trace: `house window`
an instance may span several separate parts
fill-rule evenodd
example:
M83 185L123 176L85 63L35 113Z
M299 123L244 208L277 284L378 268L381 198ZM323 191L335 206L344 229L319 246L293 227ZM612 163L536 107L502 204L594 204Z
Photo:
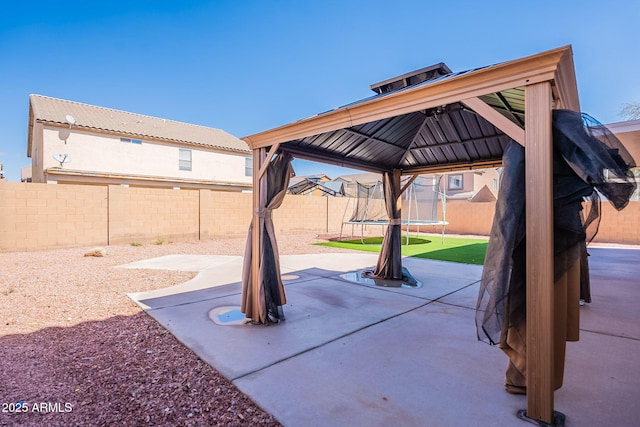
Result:
M498 179L493 179L492 184L493 182L493 189L494 191L498 190Z
M192 169L192 151L188 149L179 149L179 170L191 171Z
M142 144L142 141L138 139L122 138L120 138L121 142L127 143L138 144Z
M245 158L245 176L249 177L252 176L253 176L253 159L251 158Z
M462 174L458 174L456 175L449 175L448 180L448 189L451 190L462 190L463 188L463 176Z

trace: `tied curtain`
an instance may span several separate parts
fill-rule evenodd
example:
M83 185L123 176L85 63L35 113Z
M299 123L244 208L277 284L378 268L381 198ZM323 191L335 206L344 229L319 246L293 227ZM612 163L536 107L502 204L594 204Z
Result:
M255 322L265 324L278 322L283 319L282 306L287 302L280 273L279 260L279 255L272 216L272 211L280 207L284 199L293 170L291 164L292 156L287 153L280 153L269 164L264 175L259 181L266 180L266 197L261 193L258 210L259 222L258 226L261 230L261 245L259 254L252 254L252 230L255 225L252 221L249 229L243 264L241 311ZM260 256L259 279L259 290L257 295L252 286L252 256ZM260 188L254 188L253 191L260 191Z
M387 214L389 218L389 225L384 236L378 260L373 276L377 278L402 280L403 276L401 248L401 179L400 181L401 172L399 169L395 169L390 172L388 171L383 174L383 185Z

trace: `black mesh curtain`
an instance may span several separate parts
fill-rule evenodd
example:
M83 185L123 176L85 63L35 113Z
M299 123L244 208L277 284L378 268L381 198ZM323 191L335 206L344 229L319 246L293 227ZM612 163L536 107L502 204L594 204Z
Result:
M594 120L587 116L568 110L553 110L553 192L554 214L554 278L557 282L568 274L574 275L573 267L578 266L579 297L590 302L586 256L587 227L594 224L597 230L599 191L619 210L626 206L635 189L634 179L629 169L636 164L618 140L601 125L585 125L585 119ZM525 325L526 317L526 286L524 148L511 140L503 155L503 174L477 302L476 320L478 338L500 346L512 360L526 361ZM576 293L575 305L569 300L567 307L560 312L567 322L566 335L568 340L577 340L579 318ZM581 212L584 199L590 199L590 211L585 221ZM526 366L515 366L521 372L526 372ZM520 354L520 358L509 355L509 351Z
M554 250L556 255L571 251L570 258L583 257L585 240L594 238L595 230L588 236L586 226L597 224L599 199L598 192L602 193L617 210L624 208L635 190L635 181L630 169L635 167L635 162L621 143L606 128L588 116L570 110L553 110L554 176ZM524 209L524 148L512 141L504 151L502 181L484 267L477 307L476 319L479 337L495 344L503 341L508 321L506 299L524 291ZM509 304L512 320L524 319L524 296L521 301L512 298ZM581 213L584 198L590 199L590 211L583 222ZM587 300L591 297L583 291L582 297ZM564 272L555 271L556 278Z
M242 279L242 292L241 311L249 318L259 318L260 322L265 324L279 321L283 317L282 307L286 302L284 287L281 278L279 266L279 255L272 216L272 211L280 207L284 199L292 172L291 162L292 156L287 153L280 153L268 166L266 172L267 188L266 201L264 205L259 207L259 224L263 232L262 244L260 250L259 289L259 295L253 295L251 286L252 268L252 257L256 255L252 253L252 235L253 221L250 226L245 251ZM253 313L253 298L259 298L259 313ZM254 188L254 192L260 190Z
M524 148L512 140L504 150L500 188L496 204L494 219L486 254L479 297L477 302L476 323L478 330L478 337L493 344L504 342L507 328L503 327L505 321L509 318L506 298L509 294L509 287L511 275L524 277L524 271L511 270L511 258L517 253L524 254L525 214L525 204ZM523 292L515 292L512 286L514 297L511 302L517 313L525 309ZM514 266L514 268L523 269L524 266Z

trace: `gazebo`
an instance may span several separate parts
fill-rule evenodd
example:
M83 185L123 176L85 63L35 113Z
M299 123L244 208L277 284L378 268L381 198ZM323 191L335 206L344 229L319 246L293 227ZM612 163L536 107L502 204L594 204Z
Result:
M384 174L390 223L377 270L388 277L397 277L401 269L399 226L399 202L403 189L400 184L401 176L474 169L500 166L504 149L511 139L525 148L526 213L527 383L527 418L551 425L554 421L553 352L554 305L552 163L552 109L580 110L571 46L566 46L520 59L453 74L443 63L373 85L374 96L321 114L243 138L253 151L253 216L245 263L249 263L243 288L243 312L255 322L267 323L263 298L265 285L261 275L266 268L279 273L277 250L270 223L270 209L277 207L283 196L269 191L267 181L287 181L288 169L276 171L272 159L289 156ZM265 250L275 253L275 266L266 265ZM274 245L265 245L266 240L272 240Z

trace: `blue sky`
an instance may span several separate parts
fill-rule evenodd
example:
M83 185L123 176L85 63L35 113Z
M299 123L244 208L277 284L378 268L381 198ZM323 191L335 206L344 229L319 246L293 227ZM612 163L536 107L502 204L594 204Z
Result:
M443 61L454 71L502 62L572 44L582 110L605 124L623 120L618 114L624 103L640 102L640 3L636 1L457 1L453 2L399 1L225 1L112 0L108 2L67 0L57 1L6 2L0 17L0 155L8 181L20 180L20 167L31 164L26 155L29 94L38 94L223 129L239 137L282 125L371 95L369 84ZM326 173L333 177L345 171L330 166L295 161L296 174Z

